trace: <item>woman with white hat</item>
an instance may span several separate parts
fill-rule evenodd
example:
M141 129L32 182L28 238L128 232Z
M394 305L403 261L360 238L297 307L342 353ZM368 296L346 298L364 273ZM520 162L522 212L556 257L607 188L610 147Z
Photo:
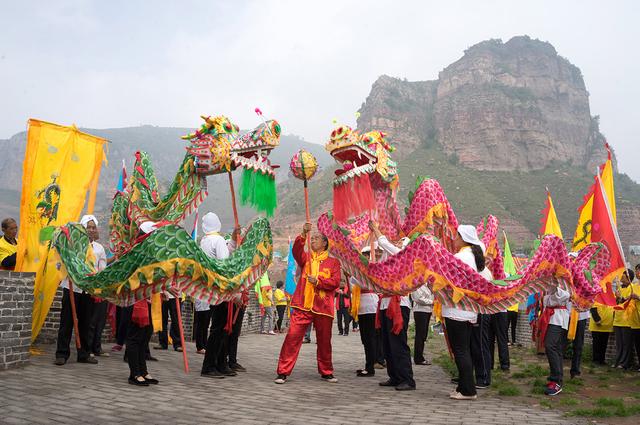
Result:
M459 374L457 388L450 394L450 398L458 400L476 400L477 394L474 379L474 373L471 352L471 339L472 327L477 321L477 313L468 311L455 307L442 307L442 315L445 320L446 332ZM459 225L457 236L453 242L453 248L456 253L455 256L474 270L481 272L485 269L485 261L482 243L479 239L475 227L468 225Z

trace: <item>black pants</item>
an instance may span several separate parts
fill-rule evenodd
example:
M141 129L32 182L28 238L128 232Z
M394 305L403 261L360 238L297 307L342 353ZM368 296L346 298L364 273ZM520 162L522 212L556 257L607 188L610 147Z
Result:
M109 303L106 301L95 302L92 298L91 300L92 304L90 325L88 330L89 334L89 341L91 352L96 355L99 355L102 351L101 342L102 334L106 324L107 314Z
M424 351L425 343L427 339L431 314L430 312L414 312L413 314L415 323L415 327L414 350L413 354L414 362L417 364L425 362Z
M487 314L478 314L477 323L471 326L471 335L470 352L476 381L478 385L483 385L487 386L491 384L491 372L492 358L490 348L490 335L491 315Z
M510 370L510 362L508 344L508 331L509 321L507 312L501 312L490 315L489 341L490 343L489 349L491 354L491 369L494 369L495 359L495 347L497 343L499 363L502 370Z
M348 307L343 307L338 309L337 314L338 329L340 334L348 335L349 331L350 324L351 318ZM344 321L344 326L342 325Z
M592 331L593 351L593 362L600 365L606 365L606 353L609 339L610 335L610 332L602 332Z
M286 310L287 306L285 305L277 305L276 307L278 318L276 324L276 329L279 331L283 330L282 329L282 324Z
M160 347L168 348L168 337L167 329L169 314L171 317L171 324L169 334L172 340L172 344L175 349L181 346L181 340L180 336L177 311L176 300L174 299L170 299L162 301L162 324L163 330L159 332L158 338Z
M410 349L407 343L407 332L410 315L410 308L402 306L401 309L403 321L403 328L397 335L392 332L393 322L386 315L386 310L381 310L380 313L384 355L385 355L387 373L391 381L396 385L405 383L411 386L415 387L415 383L412 370Z
M633 346L635 347L635 352L638 360L638 364L640 367L640 329L631 329L631 334ZM633 352L631 355L632 360L631 360L633 363Z
M245 307L241 307L236 304L231 303L230 306L232 305L234 309L234 314L237 309L239 309L236 319L233 325L232 332L228 337L228 345L227 349L228 359L228 365L233 366L238 364L237 360L238 342L242 327L244 314L246 309Z
M563 381L563 359L564 349L566 345L567 331L560 326L551 324L548 327L544 342L546 355L548 360L550 370L550 374L548 378L548 382L553 382L562 385Z
M582 355L584 344L585 332L587 324L589 319L578 320L575 337L572 343L573 352L570 372L571 376L580 375L581 371L581 363Z
M375 374L374 364L378 360L377 355L377 336L375 326L375 313L363 314L358 316L361 341L363 345L365 354L365 370L371 375Z
M472 396L477 394L474 381L473 364L471 354L471 344L472 324L467 321L457 321L449 318L445 318L446 333L454 358L458 372L458 376L459 382L456 391L466 396Z
M380 329L376 329L376 361L380 364L385 364L385 358L383 346L382 335L382 330Z
M196 345L197 350L205 349L207 342L208 334L211 321L211 317L212 313L210 309L205 311L195 311L194 329L194 333Z
M117 328L116 333L116 343L121 346L125 345L129 323L131 316L131 310L124 307L116 306L116 324Z
M518 312L516 311L509 311L507 312L508 318L508 325L510 329L511 335L511 340L512 344L516 344L516 333L518 318Z
M77 351L77 360L83 360L88 358L91 351L89 337L89 326L91 315L92 300L88 294L74 293L74 297L78 324L78 328L81 346ZM73 319L72 314L71 301L68 289L64 288L63 291L62 306L60 316L60 323L58 332L57 343L56 358L64 358L66 361L70 356L70 346L73 329Z
M615 367L621 366L625 369L629 369L631 367L633 360L633 349L632 345L633 341L631 327L624 327L614 326L616 349Z
M127 333L126 346L126 355L130 370L130 378L134 378L138 376L146 376L148 373L146 365L146 358L147 356L146 349L153 332L153 327L150 325L144 327L140 327L132 321L130 321Z
M224 302L210 307L212 314L212 321L206 348L205 359L204 357L201 373L226 370L228 366L226 362L228 342L228 335L224 330L227 320L227 311L229 302Z

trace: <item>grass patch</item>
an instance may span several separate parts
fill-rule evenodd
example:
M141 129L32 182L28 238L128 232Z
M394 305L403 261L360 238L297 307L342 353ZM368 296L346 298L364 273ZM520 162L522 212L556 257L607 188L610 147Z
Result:
M611 398L600 398L595 401L595 405L599 407L611 407L622 408L624 407L624 403L621 399Z
M532 386L531 393L534 394L544 394L546 387L547 381L541 378L536 378L536 379L532 381Z
M512 384L504 384L498 387L498 395L503 396L518 396L522 395L522 391L516 386Z
M434 359L436 363L444 369L451 377L455 377L458 373L457 368L454 362L448 354L442 354Z
M575 406L579 404L579 401L573 398L562 398L559 402L560 405L565 406Z
M613 412L605 408L600 407L598 408L589 409L587 408L582 408L576 409L568 413L569 416L574 416L595 417L602 418L609 417L613 416Z
M543 377L547 376L549 372L548 372L547 368L541 366L537 364L529 364L524 367L521 373L523 378L530 377L536 378Z

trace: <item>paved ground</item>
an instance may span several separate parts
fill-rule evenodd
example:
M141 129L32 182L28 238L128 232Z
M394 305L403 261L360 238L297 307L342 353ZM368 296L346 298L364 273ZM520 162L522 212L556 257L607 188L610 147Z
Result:
M249 371L236 377L215 380L198 376L202 358L191 343L188 348L191 373L187 375L183 371L181 354L173 351L154 351L160 362L149 362L151 373L162 382L158 386L134 387L127 383L128 369L120 354L100 359L100 365L77 364L73 361L62 367L53 366L52 346L45 346L46 354L34 357L31 365L23 369L0 372L0 423L77 423L108 424L131 422L146 423L221 423L257 424L274 423L337 424L341 423L408 424L510 424L529 425L576 424L578 420L561 418L557 413L534 406L515 405L512 401L484 396L473 402L452 401L446 397L453 388L444 372L437 366L413 367L418 387L417 391L399 393L392 389L379 387L377 382L387 377L383 370L374 378L356 378L354 371L361 366L363 356L358 333L348 337L334 336L334 363L339 384L322 383L315 370L315 344L304 344L296 369L285 385L273 385L276 362L283 336L251 335L241 337L239 360Z

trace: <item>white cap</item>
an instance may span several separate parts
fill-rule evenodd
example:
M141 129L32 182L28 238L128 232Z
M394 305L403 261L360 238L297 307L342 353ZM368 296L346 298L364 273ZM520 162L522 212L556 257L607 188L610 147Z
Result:
M475 227L471 225L459 225L457 230L463 240L468 243L474 245L480 246L484 253L485 247L482 242L479 238Z
M370 252L371 248L371 244L367 244L359 251L362 253L366 253ZM378 249L378 242L376 241L374 241L374 250Z
M215 232L219 232L221 228L221 222L219 218L214 212L209 212L203 216L202 221L202 228L205 234L213 233Z
M81 218L80 222L86 229L89 222L92 221L94 222L97 227L98 225L98 220L94 217L96 216L92 215L88 214L90 215L85 215Z

